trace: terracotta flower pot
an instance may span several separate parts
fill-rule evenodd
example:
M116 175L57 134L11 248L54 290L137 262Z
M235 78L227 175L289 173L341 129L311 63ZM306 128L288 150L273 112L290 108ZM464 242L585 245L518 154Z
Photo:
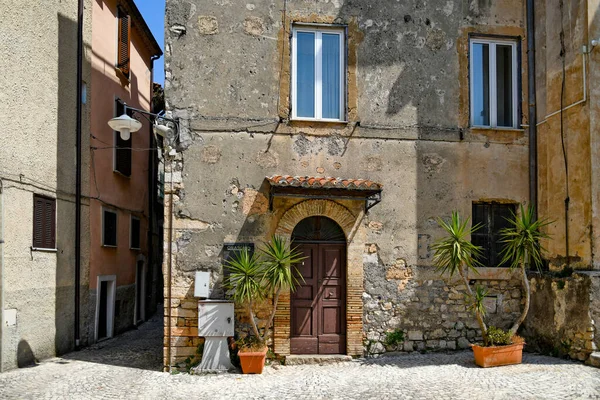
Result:
M474 355L476 364L482 368L507 365L520 364L522 361L522 351L525 343L517 343L503 346L496 346L484 347L473 344L471 345Z
M243 374L262 374L265 363L267 348L262 351L256 351L246 352L242 350L238 353Z

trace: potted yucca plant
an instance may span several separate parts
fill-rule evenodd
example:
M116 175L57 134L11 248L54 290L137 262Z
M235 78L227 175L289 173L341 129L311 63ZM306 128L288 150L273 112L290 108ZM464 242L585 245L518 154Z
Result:
M473 289L469 283L468 274L469 269L477 273L477 267L482 265L477 259L482 256L482 248L471 243L468 237L475 231L480 228L480 224L469 228L470 219L462 220L458 212L454 211L449 222L443 220L438 217L438 224L446 231L447 235L432 245L432 249L434 252L434 264L441 275L448 273L451 278L457 273L465 287L465 293L469 309L474 313L481 331L484 345L488 344L487 331L487 327L484 320L485 314L485 308L483 303L486 293L485 289L479 286Z
M235 254L226 264L229 274L224 283L227 292L235 303L244 308L249 318L253 334L241 340L238 354L243 373L262 373L267 353L267 343L281 293L287 289L294 291L298 283L297 275L294 265L304 259L299 252L288 245L285 239L279 236L272 236L270 240L259 250L259 254L251 254L246 247ZM264 326L260 329L256 320L256 308L267 298L273 298L273 306L270 314Z
M462 221L458 213L454 211L449 223L440 219L439 223L448 235L434 244L434 263L442 273L449 272L450 276L457 272L465 286L467 306L475 315L482 333L483 345L472 344L472 347L477 365L484 367L505 365L521 363L524 340L515 334L526 317L530 302L530 289L526 271L532 263L537 267L541 266L543 249L540 244L540 239L550 237L540 230L550 223L547 219L536 220L534 207L529 206L526 210L521 204L519 214L514 213L508 220L509 226L501 231L501 242L504 246L501 252L503 264L508 263L511 269L520 268L525 298L525 305L519 318L508 331L485 324L485 308L483 303L488 291L480 285L472 290L467 277L467 269L477 272L477 267L483 265L477 260L481 255L481 247L473 245L466 237L481 227L479 225L469 228L469 219Z

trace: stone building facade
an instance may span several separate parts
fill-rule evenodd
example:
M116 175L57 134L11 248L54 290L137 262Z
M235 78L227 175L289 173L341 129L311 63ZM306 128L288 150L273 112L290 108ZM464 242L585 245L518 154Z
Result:
M522 1L369 2L256 0L239 3L207 0L167 0L166 21L166 72L165 95L168 110L180 121L178 154L166 168L166 191L172 186L172 214L166 206L165 229L172 228L172 242L165 242L165 282L171 281L165 312L172 320L165 319L165 365L173 365L194 354L200 341L197 336L197 302L193 295L194 274L196 270L211 271L212 298L222 298L224 245L231 243L253 243L257 249L272 233L297 240L296 226L312 217L326 217L344 232L345 241L335 260L343 267L341 296L340 326L333 327L344 335L342 353L357 356L395 350L385 346L386 334L400 329L406 335L400 351L466 348L481 335L466 308L456 277L440 276L432 265L431 244L443 234L436 221L458 210L464 217L476 217L529 201L527 117L527 81L525 7ZM473 48L500 51L511 49L512 75L502 90L512 90L512 104L496 114L491 122L474 119L470 57ZM519 281L505 268L488 267L469 278L489 288L487 304L491 325L506 327L517 317L522 302ZM281 357L298 352L293 340L306 333L294 323L304 314L294 305L299 295L285 294L275 316L273 351ZM314 79L316 90L339 90L342 94L332 108L315 106L316 115L304 118L306 80ZM339 65L315 51L337 34L340 38L340 86L326 82L323 65ZM307 52L316 59L316 69L298 62ZM381 197L365 191L366 181L379 185ZM299 47L306 38L318 38L314 47ZM315 322L317 330L329 329L327 318ZM334 118L322 118L333 109ZM317 97L315 104L330 102Z

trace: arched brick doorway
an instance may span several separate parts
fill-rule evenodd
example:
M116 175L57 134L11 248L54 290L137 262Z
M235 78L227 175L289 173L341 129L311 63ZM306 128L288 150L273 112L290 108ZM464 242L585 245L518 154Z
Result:
M344 233L346 240L345 278L345 311L344 315L346 332L346 348L344 353L351 355L363 355L363 304L362 300L364 273L363 268L363 254L366 243L366 230L362 223L363 213L355 214L341 204L331 200L316 199L303 201L294 205L285 212L280 219L275 233L291 242L294 229L300 221L312 216L323 216L331 219L339 226ZM289 291L281 294L277 307L274 324L274 350L278 355L285 356L291 354L291 297Z
M299 277L299 285L295 292L291 293L290 324L290 345L292 354L344 354L346 350L346 258L346 238L343 231L336 222L325 216L313 216L304 219L297 224L292 233L292 245L302 253L304 260L296 266Z

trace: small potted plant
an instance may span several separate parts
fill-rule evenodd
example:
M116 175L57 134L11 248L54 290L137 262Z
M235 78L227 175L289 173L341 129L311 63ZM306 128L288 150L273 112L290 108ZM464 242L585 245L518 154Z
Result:
M543 249L538 241L549 236L541 232L541 228L549 224L548 220L536 220L533 207L525 208L521 205L519 215L514 215L508 220L509 226L501 231L501 241L504 245L502 252L502 263L509 263L510 269L520 268L522 276L522 283L525 294L525 305L519 318L508 331L486 325L484 300L488 293L486 289L480 286L471 289L467 275L469 269L477 273L477 267L482 266L478 259L482 254L482 248L471 243L467 238L481 226L478 225L469 228L469 219L462 221L458 213L453 211L450 223L439 219L438 223L447 232L447 236L441 239L433 245L434 255L434 264L442 274L447 272L451 277L457 272L465 287L467 308L474 313L481 331L483 342L482 346L473 343L472 347L477 365L484 367L516 364L521 363L524 340L515 334L525 318L529 309L530 297L530 289L526 271L532 261L537 267L541 266Z
M250 321L252 333L238 342L239 348L238 354L243 373L262 373L268 348L267 343L276 311L279 298L283 290L294 290L298 283L297 274L293 266L304 259L297 250L290 247L282 237L274 236L260 250L259 255L251 254L246 248L236 253L226 264L229 274L224 283L227 292L235 303L244 308ZM256 320L256 307L261 305L268 297L273 299L272 309L264 326L260 329Z

